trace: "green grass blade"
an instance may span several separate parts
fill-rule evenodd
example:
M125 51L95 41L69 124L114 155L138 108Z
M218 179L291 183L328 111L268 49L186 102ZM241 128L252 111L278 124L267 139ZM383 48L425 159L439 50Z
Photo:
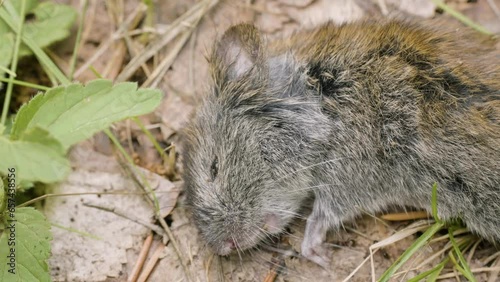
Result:
M112 142L117 148L131 166L131 167L135 169L135 164L132 158L125 150L118 140L112 133L109 129L103 129L104 133L109 137ZM147 180L146 176L140 171L138 169L137 173L140 175L142 183L143 184L145 185L148 193L151 193L152 196L155 209L155 214L159 216L160 208L159 203L156 194L152 188Z
M455 252L462 267L460 268L457 264L457 268L469 281L476 282L476 280L467 262L463 256L463 255L453 235L452 229L448 230L450 240L453 246L454 252Z
M160 155L164 163L167 163L167 160L165 152L161 147L158 142L148 129L147 129L138 117L132 117L131 119L133 120L146 135L157 151Z
M88 0L84 0L82 13L80 15L80 19L74 48L70 63L70 64L69 78L72 82L74 74L76 65L76 61L78 54L79 48L81 44L81 36L88 8Z
M456 18L456 19L460 21L464 24L484 34L488 35L492 35L494 34L482 26L474 22L470 19L464 15L457 11L451 8L447 5L441 0L431 0L434 4L445 12Z
M437 183L434 183L432 187L432 197L431 202L432 214L434 218L435 221L439 223L443 223L439 217L438 215L437 206Z
M17 76L16 73L13 72L9 69L0 65L0 72L4 72L8 74L13 77L16 77Z
M420 281L425 278L427 278L427 282L434 281L435 281L448 261L449 261L449 258L447 258L433 268L418 275L407 281L410 282L416 282Z
M68 227L52 222L51 225L55 227L59 228L63 230L77 234L82 236L83 237L89 238L97 240L102 241L103 239L95 235L79 230L74 228Z
M433 282L437 281L437 279L441 273L447 263L448 263L449 259L447 258L437 266L435 268L436 270L428 276L427 281L428 282Z
M378 281L384 282L389 280L394 273L412 256L424 245L425 245L430 238L438 231L443 227L443 223L435 223L420 236L396 261L391 267L387 269L381 277L380 277Z

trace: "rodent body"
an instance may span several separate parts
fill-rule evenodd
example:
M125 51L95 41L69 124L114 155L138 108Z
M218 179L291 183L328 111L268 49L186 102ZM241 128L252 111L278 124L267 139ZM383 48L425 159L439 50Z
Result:
M213 78L213 85L203 104L187 128L187 144L184 157L185 178L189 202L193 208L194 219L207 243L219 254L227 254L234 249L245 249L253 247L270 234L279 234L293 218L307 199L314 198L313 210L308 218L301 252L304 256L324 266L328 260L321 245L328 230L335 229L364 212L379 212L390 205L411 206L431 210L431 186L438 182L438 214L442 219L461 218L472 231L492 241L500 241L500 59L497 54L459 38L463 32L435 30L430 27L402 21L366 21L338 26L330 24L296 34L289 38L266 44L254 26L244 24L231 27L216 45L209 61Z

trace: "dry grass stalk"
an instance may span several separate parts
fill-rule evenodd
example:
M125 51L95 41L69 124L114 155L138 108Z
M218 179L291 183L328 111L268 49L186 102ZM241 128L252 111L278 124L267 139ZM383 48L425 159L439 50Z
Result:
M142 18L147 8L142 2L120 26L107 40L100 44L99 48L96 51L91 58L90 58L75 72L74 77L76 78L82 74L98 59L108 50L115 41L121 38L123 34L127 32L133 22L137 22L136 18Z
M394 213L382 215L381 218L388 221L403 221L421 219L428 219L432 217L433 216L429 215L426 211L414 211L414 212Z
M174 21L166 30L159 40L146 47L144 51L130 61L116 79L117 82L125 81L131 77L140 66L154 56L159 51L184 31L192 26L194 22L195 22L220 1L216 0L205 0L196 4L189 10Z

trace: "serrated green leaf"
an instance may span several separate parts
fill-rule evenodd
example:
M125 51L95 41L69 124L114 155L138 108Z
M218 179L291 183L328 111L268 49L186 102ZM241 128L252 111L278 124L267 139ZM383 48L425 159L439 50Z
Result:
M4 0L6 1L0 1L2 5L0 6L7 7L9 4L19 15L20 9L21 11L22 1L20 0L14 1L8 0ZM38 0L24 0L26 1L25 8L25 14L24 16L33 10L38 4ZM0 18L0 34L4 34L10 32L11 32L11 30L7 24L2 20Z
M70 83L68 79L65 76L53 62L45 53L41 48L32 38L22 34L22 42L27 45L30 49L36 56L38 60L44 67L48 71L49 75L54 77L62 83L66 85ZM11 7L8 9L12 14L8 14L7 9L0 8L0 18L8 25L11 30L18 31L16 23L19 21L15 10L10 2L4 2L4 7ZM15 52L19 51L16 47Z
M25 12L23 16L25 16L33 11L35 8L39 3L39 1L37 0L24 0L25 2ZM12 5L14 9L18 12L21 10L22 2L22 0L18 0L14 1L10 0L6 0L5 2L9 1Z
M85 86L79 84L57 87L50 90L43 94L39 94L21 108L18 113L11 132L11 139L15 140L20 138L25 130L38 126L47 129L66 149L73 144L91 137L95 133L108 127L114 122L127 118L148 113L154 110L160 103L163 94L158 90L150 89L137 89L137 83L120 83L113 86L111 81L101 79L92 81Z
M25 142L38 143L42 144L49 149L59 154L64 155L65 151L63 147L58 140L51 136L49 132L41 128L37 127L33 127L28 130L22 135L20 140Z
M44 2L37 6L33 11L35 18L34 22L25 22L24 34L34 40L41 49L65 38L70 34L69 31L75 20L77 14L75 10L69 6L48 2ZM33 54L27 46L23 44L20 49L20 56Z
M47 131L38 127L34 127L24 132L19 140L10 140L0 135L0 154L2 157L0 160L0 173L6 175L9 167L15 167L17 170L18 181L24 180L28 181L55 182L63 180L70 171L71 167L69 162L65 156L65 148Z
M47 260L50 254L50 242L52 239L52 235L50 231L50 225L42 214L38 211L30 207L16 209L14 214L16 222L6 222L6 228L0 237L0 281L20 281L24 282L35 281L51 281ZM15 263L10 265L11 259L7 256L11 256L11 248L14 248L15 259ZM13 237L11 236L10 224L14 224ZM6 218L9 219L10 215L6 212ZM15 239L9 241L10 237ZM13 241L16 245L11 245Z
M28 14L33 15L33 20L26 21L23 30L23 34L31 39L41 48L47 47L53 43L61 40L65 38L69 35L69 30L76 18L77 12L69 6L50 2L39 3L39 1L33 0L26 0L26 15ZM0 37L7 33L13 33L9 26L0 17ZM21 0L12 1L6 0L10 3L4 3L4 5L12 5L15 12L19 15L21 3ZM26 45L22 44L19 51L19 55L20 57L32 54L31 50ZM1 7L0 9L5 9L5 7Z

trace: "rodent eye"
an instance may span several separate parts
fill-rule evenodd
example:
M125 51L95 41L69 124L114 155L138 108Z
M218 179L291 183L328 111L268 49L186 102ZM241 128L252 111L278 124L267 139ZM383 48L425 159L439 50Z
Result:
M219 158L215 157L211 165L210 170L211 178L213 182L217 176L218 172L218 159Z

